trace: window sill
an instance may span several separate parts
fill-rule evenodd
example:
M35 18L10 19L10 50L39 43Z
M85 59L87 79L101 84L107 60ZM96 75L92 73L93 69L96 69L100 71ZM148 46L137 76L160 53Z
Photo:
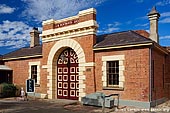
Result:
M103 90L116 90L123 91L125 89L122 87L103 87Z

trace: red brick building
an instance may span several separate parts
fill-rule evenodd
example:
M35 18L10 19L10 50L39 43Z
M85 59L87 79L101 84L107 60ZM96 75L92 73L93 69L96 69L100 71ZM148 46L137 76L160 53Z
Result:
M102 92L107 95L115 93L120 94L120 104L125 105L145 107L147 108L163 102L169 97L170 93L170 52L168 48L159 45L158 26L158 21L160 14L153 8L148 15L150 22L150 34L143 30L118 32L116 33L102 35L98 36L97 31L98 25L96 21L96 10L93 8L81 11L75 16L59 20L52 20L43 21L43 30L41 35L42 39L42 45L39 45L39 34L38 29L34 28L30 33L31 37L31 43L29 48L22 48L16 51L3 55L2 60L4 64L12 69L13 83L18 85L25 86L26 79L35 79L36 85L36 95L42 98L57 99L55 98L66 99L76 99L81 101L81 98L88 94L96 92Z

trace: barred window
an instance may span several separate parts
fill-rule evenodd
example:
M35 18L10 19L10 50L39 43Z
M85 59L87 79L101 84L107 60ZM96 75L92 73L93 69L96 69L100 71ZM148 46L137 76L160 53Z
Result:
M36 84L37 82L37 65L32 65L31 68L31 79L34 79Z
M107 61L107 84L108 88L110 86L115 86L119 85L119 61Z

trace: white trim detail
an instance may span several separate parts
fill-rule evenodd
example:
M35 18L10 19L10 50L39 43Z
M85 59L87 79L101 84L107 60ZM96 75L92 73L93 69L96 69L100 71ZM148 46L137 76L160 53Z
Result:
M77 24L72 25L59 28L47 30L43 31L41 35L43 38L42 37L42 42L47 42L51 41L64 39L69 38L81 36L85 35L96 34L96 29L94 29L98 27L98 26L97 22L94 20L88 20L90 21L81 22ZM56 35L51 35L51 34L55 34Z
M78 57L79 63L79 78L82 78L79 81L79 85L83 87L80 87L79 90L79 100L81 100L81 96L82 98L85 94L85 87L86 87L84 83L85 78L86 79L85 75L83 75L85 70L85 65L83 64L86 64L84 51L83 50L79 43L76 41L72 39L63 39L65 40L61 40L55 43L54 45L51 49L48 57L47 66L47 71L49 74L47 77L48 81L47 85L48 89L47 91L48 95L48 98L53 99L51 98L56 98L57 85L56 80L57 82L56 77L56 62L57 58L59 55L62 49L69 47L73 49L76 53Z
M96 9L92 8L90 8L86 10L79 11L78 15L66 18L58 20L50 19L42 22L42 26L43 25L54 23L60 23L66 21L75 19L79 17L80 16L86 15L89 14L94 14L92 13L96 14Z
M106 65L107 61L119 61L119 87L122 88L124 87L125 78L124 75L124 69L125 71L124 63L123 63L125 59L125 55L114 55L112 56L102 56L102 63L103 61L102 70L102 77L103 87L107 87L107 69L106 71L107 66Z
M47 35L54 34L66 31L70 31L75 29L86 28L87 26L87 28L91 26L98 26L97 22L94 20L88 20L90 21L81 22L77 24L72 25L59 28L53 29L51 29L43 31L42 32L41 36L46 36Z
M87 67L86 66L88 67L89 66L95 66L95 63L93 62L86 62L88 63L83 63L78 65L82 67L83 66Z
M42 25L47 25L53 23L59 23L71 20L76 19L78 18L77 14L76 16L74 16L66 18L59 20L50 19L42 22Z
M43 70L44 69L47 69L49 67L46 65L42 65Z
M29 62L29 78L27 79L31 79L31 66L33 65L37 65L37 84L40 84L40 61L36 61L38 62Z
M96 14L96 9L92 8L88 8L90 9L79 11L79 16L90 14Z
M45 42L58 41L59 40L71 38L83 36L95 34L96 36L96 30L92 29L87 29L89 30L85 30L77 32L64 33L57 36L51 36L46 38L42 38L42 42L45 43Z
M95 62L88 62L84 65L87 66L95 66Z

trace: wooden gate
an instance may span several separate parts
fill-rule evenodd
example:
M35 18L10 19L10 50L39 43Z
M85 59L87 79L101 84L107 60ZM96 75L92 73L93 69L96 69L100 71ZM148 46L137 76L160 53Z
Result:
M78 58L76 54L73 49L69 48L68 48L64 50L60 55L57 62L57 98L62 99L67 99L78 100L79 92L79 78L78 74L79 70L78 63Z

